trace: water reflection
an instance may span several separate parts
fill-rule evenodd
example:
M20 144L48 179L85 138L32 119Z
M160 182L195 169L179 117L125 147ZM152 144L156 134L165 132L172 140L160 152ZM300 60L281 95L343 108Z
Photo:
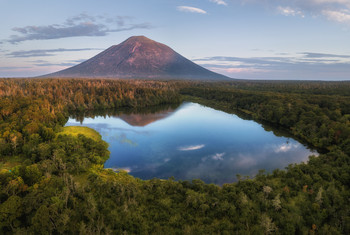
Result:
M191 151L200 149L205 147L205 145L203 144L199 144L201 145L196 145L188 146L178 147L178 150L183 151Z
M169 116L180 106L176 104L166 105L162 105L144 108L128 108L100 110L88 110L84 112L77 112L72 114L70 118L74 119L82 124L85 118L89 118L102 117L106 118L109 117L118 117L126 122L132 126L145 126L151 123L165 118Z
M104 140L110 144L111 157L105 164L105 168L126 169L130 174L143 179L176 177L176 179L189 180L197 178L201 179L208 183L220 184L236 181L236 174L254 176L261 168L270 171L277 168L283 168L292 163L307 161L308 157L312 152L292 138L280 136L275 136L276 131L280 135L281 132L259 124L250 120L243 120L237 116L193 103L185 103L178 107L164 107L152 110L148 114L145 110L141 111L132 110L116 112L102 116L86 115L84 119L75 117L75 121L72 117L66 125L82 125L91 127L100 132ZM266 131L267 128L274 131Z

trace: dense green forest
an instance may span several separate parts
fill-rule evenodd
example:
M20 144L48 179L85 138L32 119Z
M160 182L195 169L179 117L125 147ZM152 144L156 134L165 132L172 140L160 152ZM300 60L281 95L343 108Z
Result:
M350 234L350 82L266 82L240 81L220 83L210 83L171 81L154 81L87 79L0 79L0 234L296 234ZM108 146L96 133L71 135L62 130L70 114L86 111L116 110L127 107L138 108L166 104L178 103L185 99L194 101L232 113L242 113L259 122L265 122L285 128L294 136L321 150L322 154L317 157L312 156L307 163L290 165L284 170L276 170L268 174L262 171L252 179L238 176L238 181L221 187L196 180L192 182L156 179L142 180L133 177L122 171L117 173L103 168L103 164L109 156Z

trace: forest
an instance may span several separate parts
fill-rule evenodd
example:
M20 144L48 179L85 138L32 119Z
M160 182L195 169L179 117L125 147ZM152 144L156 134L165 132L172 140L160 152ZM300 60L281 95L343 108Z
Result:
M350 82L253 81L213 82L122 80L94 79L0 79L0 234L350 234ZM176 104L185 100L193 101L231 113L242 114L258 122L265 122L285 129L292 135L318 149L321 155L310 157L307 163L296 164L268 173L262 170L254 178L237 175L237 182L220 186L204 183L200 180L186 181L176 181L172 178L165 180L160 179L144 180L133 177L124 171L116 172L103 168L103 164L109 157L108 146L97 133L71 135L64 132L63 128L70 115L82 112L116 110L124 108L139 108L167 104Z

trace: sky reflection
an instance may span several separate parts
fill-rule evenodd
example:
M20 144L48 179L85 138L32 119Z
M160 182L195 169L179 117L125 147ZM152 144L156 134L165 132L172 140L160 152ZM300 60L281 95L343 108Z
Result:
M105 168L126 169L130 174L143 179L176 177L174 179L189 180L198 178L208 183L220 184L237 181L236 174L254 176L261 168L269 172L277 168L282 169L292 163L306 162L309 155L314 154L303 145L290 138L275 136L272 131L267 132L260 124L250 120L243 120L237 116L193 103L185 103L175 110L160 112L156 115L152 113L150 118L144 113L140 115L134 114L124 114L114 117L106 117L85 118L83 124L70 118L67 125L81 125L90 127L100 132L103 139L109 143L111 155L105 164ZM127 115L134 115L130 119Z

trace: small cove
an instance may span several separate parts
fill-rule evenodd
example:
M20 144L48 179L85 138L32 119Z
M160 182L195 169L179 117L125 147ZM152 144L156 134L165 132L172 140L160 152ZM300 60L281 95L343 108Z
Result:
M318 154L292 138L283 136L277 136L271 131L266 131L262 125L251 120L244 120L233 114L227 113L194 103L186 102L177 107L164 106L154 110L153 109L138 111L127 110L114 113L110 115L80 118L70 118L65 126L86 126L94 129L100 133L105 141L109 143L110 157L105 164L105 168L124 169L134 176L143 179L159 178L164 179L174 176L176 180L185 180L200 179L208 183L214 183L219 185L236 181L236 174L253 177L261 169L265 169L268 173L277 168L282 169L292 163L306 162L309 155Z

